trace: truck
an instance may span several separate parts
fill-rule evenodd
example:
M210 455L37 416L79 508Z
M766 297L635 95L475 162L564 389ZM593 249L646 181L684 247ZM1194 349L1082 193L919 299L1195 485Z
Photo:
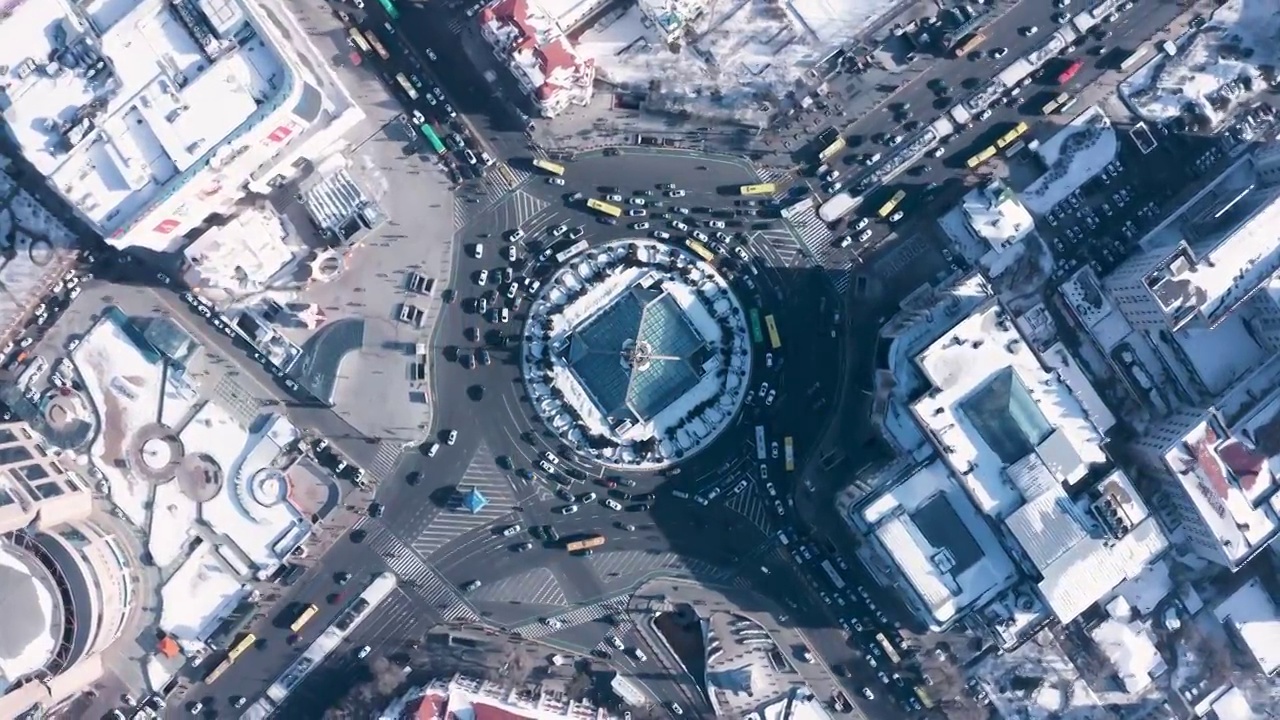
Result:
M605 536L597 534L567 543L565 547L568 552L576 552L597 547L604 544L606 540Z
M948 115L959 125L962 126L970 122L973 118L972 114L966 110L962 104L957 104L948 111Z
M854 196L848 191L835 194L821 205L818 211L819 218L825 222L831 223L856 209L862 202L861 196Z

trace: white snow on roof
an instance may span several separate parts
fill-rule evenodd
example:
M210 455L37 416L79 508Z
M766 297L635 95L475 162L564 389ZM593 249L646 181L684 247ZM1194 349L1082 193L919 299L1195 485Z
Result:
M1256 341L1248 320L1240 313L1234 313L1212 329L1188 326L1175 333L1174 337L1186 360L1211 395L1215 397L1227 390L1239 379L1260 365L1271 354Z
M236 577L232 575L218 558L213 544L206 542L196 549L168 580L161 589L161 610L160 627L180 640L202 641L249 591Z
M1066 384L1053 373L1046 370L1001 306L993 301L956 325L917 356L916 362L934 389L912 405L913 414L941 449L948 464L955 468L979 510L998 519L1005 517L1025 501L1022 494L1004 474L1007 464L974 423L987 417L968 417L960 405L996 381L1008 384L1009 403L1017 406L1003 411L1020 426L1016 434L1043 456L1048 441L1059 435L1080 460L1068 466L1046 459L1059 482L1074 482L1085 470L1086 464L1106 462L1101 437ZM1024 423L1022 401L1027 400L1039 411L1044 423Z
M1011 585L1018 575L1014 566L997 538L975 509L970 499L961 491L949 469L940 461L934 461L916 472L902 483L887 490L863 509L863 518L874 530L875 536L921 599L938 624L945 625L969 609L994 596ZM965 534L955 540L961 544L973 544L980 555L970 566L955 574L946 569L943 556L950 553L950 548L933 546L911 516L931 502L945 502L960 523L944 531ZM936 538L939 532L938 528L930 528L931 535Z
M1232 687L1213 702L1211 707L1216 720L1255 720L1262 717L1251 706L1244 692L1237 687Z
M182 492L177 482L169 482L156 485L151 510L151 518L147 536L147 547L156 566L165 568L182 557L185 552L185 546L198 518L197 505Z
M270 280L295 258L294 248L287 242L289 235L280 216L266 208L246 208L234 216L225 224L211 228L190 244L183 252L190 266L187 276L193 286L211 286L237 295L259 291L265 288Z
M1242 481L1253 482L1253 477L1239 478L1226 464L1221 453L1226 449L1235 457L1248 459L1249 451L1235 442L1216 420L1209 418L1197 424L1176 444L1163 455L1171 474L1182 484L1184 493L1199 513L1209 531L1219 540L1222 553L1227 560L1233 563L1247 559L1259 546L1273 539L1278 527L1276 511L1268 504L1254 506L1242 485Z
M1035 150L1049 170L1021 193L1025 206L1035 214L1043 215L1100 172L1116 157L1119 145L1116 132L1104 112L1095 105L1083 111L1061 130L1043 143Z
M1060 341L1046 350L1043 357L1047 367L1055 372L1080 403L1094 427L1104 436L1116 424L1117 419L1101 397L1076 360Z
M1113 619L1106 619L1088 632L1102 653L1108 658L1125 688L1131 693L1138 693L1150 685L1153 679L1166 671L1167 666L1155 645L1149 630L1141 625L1120 622Z
M17 2L0 26L0 64L16 69L30 58L42 63L59 51L50 38L55 24L65 29L67 46L88 48L77 67L48 72L42 67L8 86L5 119L29 159L86 215L109 230L131 218L142 206L163 192L232 133L262 111L254 97L267 97L280 70L279 59L258 39L210 63L195 40L164 1L144 0L122 15L119 6L98 5L103 20L111 23L102 36L100 49L76 43L83 35L61 2ZM71 149L63 143L63 132L90 117L95 128ZM92 80L84 72L101 53L108 63Z
M0 549L0 564L11 572L25 576L29 579L36 597L37 608L43 617L22 617L23 624L47 630L43 632L35 633L28 645L12 657L0 657L0 692L5 691L10 683L41 668L53 657L58 640L48 630L56 620L54 614L58 605L46 584L31 576L29 571L22 559L10 552ZM14 622L18 619L10 617L6 622Z
M1041 572L1040 591L1061 622L1069 623L1128 579L1136 577L1168 547L1168 541L1124 473L1117 470L1099 484L1099 494L1107 499L1127 529L1121 537L1115 538L1092 517L1088 506L1074 505L1059 486L1017 509L1007 520L1008 528Z
M986 240L995 251L999 252L1020 241L1034 231L1034 221L1031 215L1013 192L1002 181L995 179L983 186L977 187L966 194L961 203L961 209L972 232L980 238Z
M1280 615L1273 597L1269 594L1258 578L1253 578L1216 606L1215 615L1225 624L1229 624L1253 656L1264 673L1272 676L1280 667Z
M1229 0L1213 12L1212 18L1204 28L1185 37L1179 44L1177 53L1173 58L1161 53L1120 84L1120 92L1141 117L1149 121L1160 121L1176 117L1192 106L1216 128L1234 109L1267 89L1259 67L1277 64L1280 58L1275 39L1280 33L1280 17L1272 3L1240 0ZM1241 78L1248 78L1248 84L1240 83Z
M1117 591L1131 608L1142 616L1146 616L1153 612L1160 603L1174 591L1174 583L1170 575L1168 562L1157 562L1150 565L1139 574L1121 584ZM1188 609L1192 615L1196 612Z
M580 49L597 60L601 75L617 85L650 91L649 101L653 106L686 109L699 116L733 118L748 122L764 122L802 74L897 5L891 0L739 0L725 3L708 2L705 14L689 20L680 53L669 51L658 12L648 17L639 4L619 17L602 22L582 35Z

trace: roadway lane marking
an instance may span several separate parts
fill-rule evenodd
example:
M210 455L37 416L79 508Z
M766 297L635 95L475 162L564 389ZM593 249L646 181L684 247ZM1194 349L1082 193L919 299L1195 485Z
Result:
M760 497L759 492L754 485L749 485L743 491L729 498L726 503L727 507L741 515L766 535L772 534L772 518L774 514L767 502Z
M381 554L389 569L397 574L401 581L399 589L407 595L416 598L435 609L446 621L459 618L476 620L479 616L449 583L440 576L396 536L384 528L377 527L366 542Z
M571 604L568 600L558 580L550 570L544 567L534 569L488 583L473 592L470 597L484 602L505 603L518 603L538 605L567 606Z
M612 614L621 612L627 607L630 597L627 593L615 597L577 608L561 614L548 617L559 621L560 628L553 628L547 624L540 621L527 624L513 629L513 633L525 638L534 639L543 637L567 628L591 622Z
M621 550L596 554L586 559L592 570L596 573L602 584L615 584L619 582L631 582L639 575L650 575L658 571L664 571L667 575L688 574L701 578L721 579L728 576L729 571L702 560L686 558L674 552L663 552L657 553L640 550Z

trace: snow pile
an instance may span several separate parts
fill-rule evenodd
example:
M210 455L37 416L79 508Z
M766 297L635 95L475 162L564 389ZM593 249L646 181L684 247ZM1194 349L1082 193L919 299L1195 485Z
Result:
M1175 56L1161 55L1121 84L1120 91L1138 115L1149 121L1161 121L1173 118L1185 112L1201 121L1206 129L1220 126L1233 109L1264 91L1268 87L1261 68L1276 65L1280 58L1280 47L1274 40L1280 33L1280 16L1274 3L1257 0L1229 0L1215 12L1207 25L1183 38Z
M217 557L212 544L206 543L198 547L161 588L161 628L178 639L202 641L248 591L237 578L230 574Z
M1044 215L1090 179L1098 174L1116 157L1119 145L1117 135L1109 119L1096 105L1083 112L1035 151L1049 169L1022 193L1023 204L1034 213Z

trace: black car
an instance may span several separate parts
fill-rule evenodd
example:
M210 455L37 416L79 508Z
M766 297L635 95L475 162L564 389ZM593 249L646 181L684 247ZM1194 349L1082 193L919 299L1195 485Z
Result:
M352 578L352 574L346 571L338 573L335 577L336 583L341 586L347 584Z
M490 355L488 351L484 349L480 349L478 352L478 356L480 364L486 366L491 364L491 359Z
M370 504L368 511L369 516L373 518L379 518L384 514L385 508L380 502L374 502Z

